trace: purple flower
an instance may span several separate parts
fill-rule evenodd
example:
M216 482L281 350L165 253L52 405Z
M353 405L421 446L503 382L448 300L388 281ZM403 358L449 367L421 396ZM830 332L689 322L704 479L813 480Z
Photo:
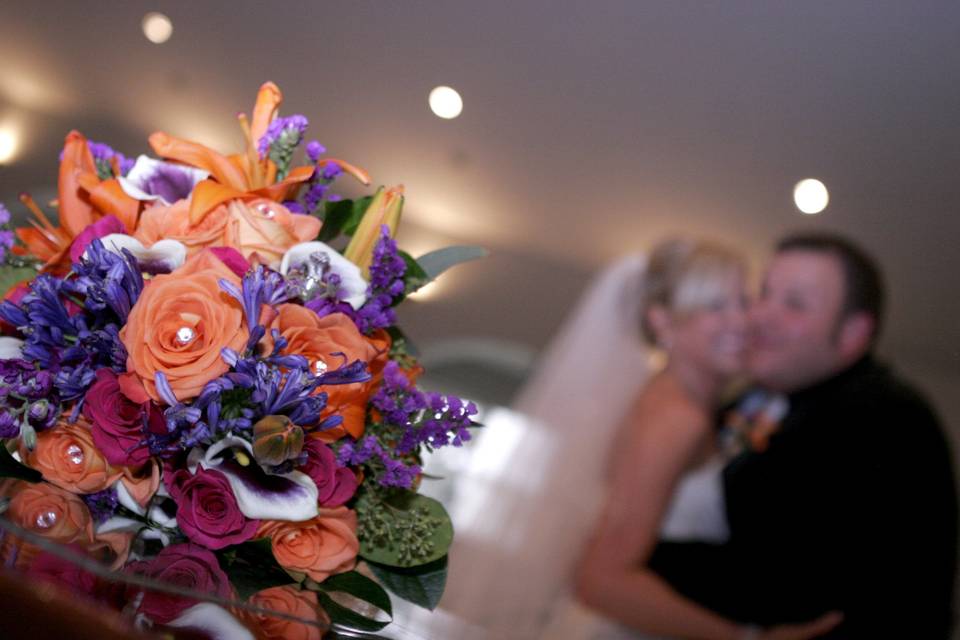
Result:
M0 202L0 225L4 225L9 223L11 219L11 215L8 209Z
M306 153L311 162L315 164L318 162L320 155L326 153L326 149L318 140L312 140L306 144Z
M13 247L15 239L14 232L9 230L0 230L0 262L3 262L6 258L8 251Z
M100 492L80 496L87 505L94 521L99 524L106 521L116 513L119 503L116 489L113 486Z
M154 159L141 155L125 176L118 181L126 194L134 198L146 201L158 199L168 205L189 197L196 185L210 175L207 171Z

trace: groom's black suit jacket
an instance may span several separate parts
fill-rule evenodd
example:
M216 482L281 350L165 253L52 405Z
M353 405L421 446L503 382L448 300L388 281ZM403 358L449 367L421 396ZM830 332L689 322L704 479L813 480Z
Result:
M789 413L763 453L743 453L726 467L724 479L731 538L727 544L660 543L649 564L680 592L725 615L744 622L767 624L808 620L833 609L845 612L845 621L828 638L949 638L953 587L957 557L957 502L950 452L933 411L922 397L868 357L835 377L791 396Z

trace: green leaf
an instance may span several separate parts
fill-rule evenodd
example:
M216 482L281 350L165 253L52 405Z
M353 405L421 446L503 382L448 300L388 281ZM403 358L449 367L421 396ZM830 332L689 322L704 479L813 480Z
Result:
M221 567L230 579L241 599L245 599L257 592L270 587L293 584L295 580L280 567L273 556L270 539L262 538L222 549L216 553Z
M341 234L352 236L358 226L363 215L372 200L372 196L367 196L356 200L342 200L334 202L325 201L324 206L323 224L317 239L323 242L329 242Z
M0 299L14 286L22 282L35 278L38 274L37 270L31 267L19 267L5 266L0 268Z
M40 482L43 478L41 473L18 462L7 449L6 446L0 445L0 477L21 479L34 483Z
M419 265L431 280L435 279L446 270L458 264L484 257L490 254L483 247L458 245L435 250L417 258Z
M337 602L326 593L321 591L317 593L319 604L329 616L333 625L364 631L378 631L388 625L393 620L379 620L368 617L351 608L342 605Z
M406 568L394 567L368 562L368 565L380 581L393 593L403 599L430 610L434 610L438 605L444 592L447 575L447 555L437 560L421 566Z
M426 536L418 541L430 547L429 552L412 559L401 558L401 544L364 539L360 543L360 556L366 560L385 565L396 567L406 567L421 566L437 560L445 556L453 540L454 533L452 523L442 504L431 498L409 491L402 491L388 498L382 514L384 518L392 518L395 522L405 520L409 522L428 520L433 523Z
M404 261L406 265L406 269L404 273L404 281L405 285L404 294L407 295L421 288L430 282L432 278L428 275L417 261L411 255L401 250L397 252Z
M375 581L355 571L351 571L331 576L320 583L308 578L304 581L303 588L318 592L318 599L333 621L344 626L373 631L383 628L392 620L392 604L386 590Z

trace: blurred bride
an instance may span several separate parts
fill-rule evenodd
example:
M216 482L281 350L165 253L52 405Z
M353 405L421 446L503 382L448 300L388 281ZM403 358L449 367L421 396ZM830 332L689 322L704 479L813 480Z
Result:
M762 632L725 619L681 597L644 566L657 540L724 542L728 535L721 478L725 459L719 451L714 419L723 389L740 372L745 344L745 262L739 253L712 243L679 238L658 244L646 258L632 254L612 264L595 279L555 337L513 406L529 422L502 466L501 487L516 487L510 491L490 491L478 511L488 529L497 530L499 542L471 554L464 535L457 541L464 546L451 552L451 570L465 579L451 584L443 603L460 616L481 625L493 638L572 639L667 637L714 638L808 638L819 629L811 627L783 627ZM590 606L579 604L575 593Z

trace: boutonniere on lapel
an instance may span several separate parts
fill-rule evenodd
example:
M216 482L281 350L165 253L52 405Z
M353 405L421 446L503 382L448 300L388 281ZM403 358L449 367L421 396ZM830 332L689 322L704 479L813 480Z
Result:
M761 453L767 449L770 437L777 431L789 408L788 400L785 396L761 390L753 390L745 394L723 417L723 428L727 435L733 442L733 446L740 450L749 450Z

